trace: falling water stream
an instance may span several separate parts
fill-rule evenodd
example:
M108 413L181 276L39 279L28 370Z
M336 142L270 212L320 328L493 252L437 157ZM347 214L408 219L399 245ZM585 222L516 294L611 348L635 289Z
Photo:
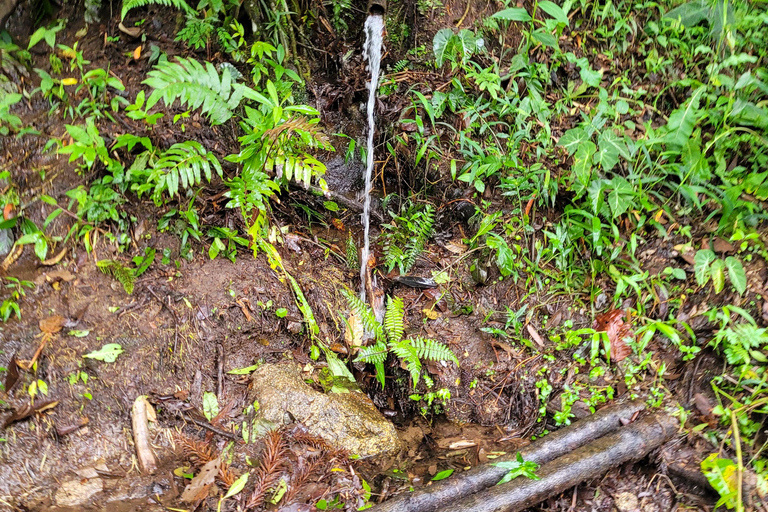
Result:
M366 288L366 275L368 264L370 248L370 240L369 236L372 180L374 164L374 138L375 124L374 113L379 77L384 24L383 16L376 14L370 14L367 19L364 27L365 33L364 58L368 60L371 77L369 88L369 94L367 106L368 127L367 150L367 163L365 179L364 204L362 223L364 227L364 243L361 260L361 299L365 302Z

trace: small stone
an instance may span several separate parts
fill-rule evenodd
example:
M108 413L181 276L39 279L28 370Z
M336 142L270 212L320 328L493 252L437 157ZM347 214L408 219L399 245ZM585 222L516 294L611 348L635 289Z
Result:
M614 504L619 511L620 512L635 512L639 510L639 503L638 498L634 495L627 492L616 494Z
M55 500L57 505L61 507L74 507L83 505L93 496L98 493L103 491L104 484L102 479L97 478L83 480L77 479L63 482L55 494Z

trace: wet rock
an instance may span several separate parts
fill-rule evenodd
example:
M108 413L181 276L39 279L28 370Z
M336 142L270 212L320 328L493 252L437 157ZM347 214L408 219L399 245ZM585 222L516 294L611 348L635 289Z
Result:
M619 512L635 512L639 510L639 502L637 497L633 494L627 492L623 492L616 495L614 504Z
M104 485L102 479L98 478L90 479L77 479L64 481L56 492L55 499L57 506L64 507L72 507L84 505L89 499L103 490Z
M264 364L252 376L252 394L250 401L259 400L259 418L280 425L289 424L294 420L305 425L310 433L324 439L333 446L364 457L394 452L401 447L395 428L376 408L367 396L359 391L325 394L314 390L303 381L299 367L291 363L287 364Z

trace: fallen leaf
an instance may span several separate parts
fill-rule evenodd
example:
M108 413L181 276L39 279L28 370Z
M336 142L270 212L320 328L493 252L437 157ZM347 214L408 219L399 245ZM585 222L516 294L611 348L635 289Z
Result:
M66 254L67 252L67 248L63 248L58 254L51 258L45 260L41 262L43 265L47 266L51 266L55 265L61 261Z
M610 343L611 360L618 362L624 359L631 354L632 350L627 344L625 340L634 336L630 325L624 322L624 311L619 309L614 309L595 318L593 328L599 332L606 332L608 336Z
M716 253L725 254L734 252L736 250L732 244L720 237L716 237L712 244L712 248Z
M348 318L345 333L345 340L350 347L359 347L363 344L364 330L362 323L358 315L353 311Z
M86 417L82 417L78 422L74 424L61 427L57 425L56 430L58 436L64 436L72 433L85 426L89 423L89 419Z
M529 323L526 327L530 335L536 343L538 345L543 348L545 345L543 340L539 334L534 327L530 324Z
M14 354L8 364L5 382L4 387L6 393L10 393L10 392L17 382L19 377L19 366L17 360L17 356L18 355Z
M55 315L44 319L39 322L39 327L42 332L50 334L53 334L61 331L66 322L65 318L59 315Z
M29 402L23 405L14 412L10 417L6 419L3 425L3 429L7 428L10 425L15 422L21 421L30 417L34 414L50 409L58 405L59 401L48 401L42 402L38 401L37 403L33 404Z
M122 22L118 24L118 29L122 32L130 36L135 38L140 36L142 31L140 27L126 27Z
M191 503L204 499L207 496L209 488L213 484L216 477L222 464L221 457L217 457L206 464L201 468L199 472L186 487L181 497L182 502Z
M470 440L463 440L455 442L454 442L450 444L448 448L451 449L463 449L473 447L477 445L478 444L474 441Z
M69 77L71 78L65 78L61 80L61 84L65 86L70 86L75 85L79 82L77 78Z
M425 317L431 320L435 320L439 317L439 313L438 312L431 309L423 309L422 312L424 313Z
M139 60L141 56L141 52L142 48L141 46L137 46L133 53L133 59L135 60Z

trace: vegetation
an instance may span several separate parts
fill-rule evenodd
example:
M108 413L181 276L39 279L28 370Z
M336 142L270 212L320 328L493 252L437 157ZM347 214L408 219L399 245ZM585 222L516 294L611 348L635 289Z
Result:
M0 137L40 137L51 156L65 155L76 176L58 196L42 185L31 196L21 188L31 181L0 168L0 244L3 274L29 245L40 263L55 265L73 245L99 256L97 266L131 294L141 289L141 275L155 265L155 247L130 259L140 244L138 211L148 208L157 219L157 232L177 235L179 251L163 250L162 266L178 259L263 256L292 294L301 328L290 332L338 378L373 368L369 392L413 400L427 418L451 409L452 399L499 386L494 361L468 361L462 347L455 353L430 322L475 314L493 347L531 366L504 378L497 401L517 392L535 417L525 435L542 435L573 420L579 407L592 411L621 394L678 411L685 430L708 446L700 468L728 509L747 510L741 492L746 474L753 475L760 496L768 494L765 419L768 409L768 317L764 287L768 185L768 11L764 2L693 0L636 1L492 2L485 14L449 25L440 1L393 1L386 18L389 50L378 92L388 109L378 109L376 171L382 182L384 222L374 244L384 260L370 272L389 285L396 276L422 279L431 295L389 295L380 312L334 281L347 304L317 299L290 260L279 247L297 249L299 237L358 271L357 217L323 196L315 209L311 193L329 195L325 166L337 140L347 144L346 160L358 159L357 132L329 135L330 111L352 108L366 74L350 60L362 20L350 0L320 2L248 1L125 0L119 13L120 31L106 35L103 42L127 51L118 73L61 20L41 21L27 42L0 39ZM170 58L146 37L148 14L171 7L179 12L176 43L184 55ZM3 276L0 312L2 324L21 319L29 281ZM688 374L691 390L700 362L716 368L705 394L713 402L709 412L682 395L673 381ZM507 463L505 481L520 475L535 478L536 465L520 460ZM471 383L430 372L428 362L472 373ZM61 129L44 129L29 111L41 103ZM339 79L318 81L320 55L329 55ZM106 14L100 2L87 0L83 16L90 25ZM414 34L410 16L415 12L435 25ZM48 394L46 381L35 378L28 395ZM246 485L247 475L227 482L232 497ZM336 351L345 324L351 334L343 351ZM58 178L35 168L43 185ZM315 47L317 34L339 46ZM293 325L286 304L277 320ZM267 485L250 502L264 503ZM514 391L504 391L508 378L515 378ZM331 225L342 235L332 240ZM243 27L246 13L254 27Z

